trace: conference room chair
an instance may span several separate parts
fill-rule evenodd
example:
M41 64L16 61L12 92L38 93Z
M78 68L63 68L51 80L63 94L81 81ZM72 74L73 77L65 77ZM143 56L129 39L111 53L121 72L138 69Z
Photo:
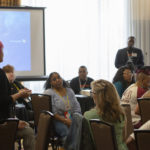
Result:
M118 150L117 145L115 133L113 125L106 123L106 122L95 119L91 119L93 120L90 120L91 130L92 128L93 137L95 142L96 148L96 150Z
M134 128L132 122L131 109L131 108L130 104L121 104L121 106L125 113L127 122L126 125L126 135L125 139L127 139L132 132L133 134Z
M36 128L38 125L40 114L43 110L48 111L52 111L51 98L49 95L41 94L37 93L35 94L31 94L31 99L32 107L34 114L34 124Z
M80 150L95 150L95 145L93 141L93 139L91 135L91 130L89 128L89 124L88 120L84 117L83 116L82 123L82 128L80 140Z
M14 145L15 141L16 133L18 126L19 119L18 121L18 119L10 118L6 120L2 123L0 123L0 150L14 150Z
M143 124L149 120L150 120L150 98L139 98L138 100L137 98L139 107L141 118L141 120L142 124Z
M52 131L50 131L52 123L52 119L53 115L51 112L47 111L42 111L44 112L41 112L39 119L37 131L37 135L36 139L35 150L48 150L49 141L50 133Z
M35 94L31 94L31 101L34 114L34 119L35 131L37 131L39 120L41 112L45 111L49 111L52 112L52 107L51 96L43 94L37 93ZM49 138L49 143L51 143L52 147L53 150L54 150L58 149L61 144L60 139L55 132L53 124L50 129L51 133L50 137ZM54 117L53 119L52 117L52 123L53 121Z
M137 149L138 150L149 150L150 148L150 130L134 130L135 138Z

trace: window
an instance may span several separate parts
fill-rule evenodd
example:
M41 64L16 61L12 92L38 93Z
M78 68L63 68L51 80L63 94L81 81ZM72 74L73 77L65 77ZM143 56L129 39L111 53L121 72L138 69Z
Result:
M102 78L111 81L116 71L114 64L114 60L118 49L125 47L128 35L127 6L127 0L114 0L116 1L108 0L45 0L28 0L22 0L22 5L42 6L46 6L45 15L45 24L46 46L46 73L48 76L51 72L55 71L59 72L62 77L66 80L69 80L78 75L78 70L79 66L83 65L87 66L88 70L89 76L95 79L99 79Z

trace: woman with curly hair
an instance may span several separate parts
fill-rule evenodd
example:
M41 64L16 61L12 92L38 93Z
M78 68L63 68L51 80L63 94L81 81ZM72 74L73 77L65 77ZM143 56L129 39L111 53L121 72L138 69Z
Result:
M81 113L81 109L79 104L72 89L68 87L66 83L57 72L52 72L49 76L44 86L45 89L44 94L51 95L52 99L52 111L54 114L54 119L55 117L54 124L56 133L62 138L62 142L64 142L66 138L70 127L72 123L72 117L74 113Z
M127 150L127 145L126 147L124 136L125 138L125 115L120 105L120 99L118 94L113 84L108 81L104 80L96 80L98 81L93 81L91 85L92 87L92 96L96 107L92 109L89 111L85 112L84 117L87 119L88 123L90 119L99 119L103 121L107 122L113 125L115 130L116 138L117 140L118 150ZM91 130L91 127L90 128Z
M122 66L124 67L120 67L116 73L113 79L113 83L115 86L120 97L121 98L124 91L133 83L134 83L133 74L133 73L130 67L128 66Z

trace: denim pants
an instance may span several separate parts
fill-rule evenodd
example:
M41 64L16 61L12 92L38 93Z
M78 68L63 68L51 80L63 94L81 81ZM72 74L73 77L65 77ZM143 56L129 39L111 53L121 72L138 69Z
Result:
M55 119L54 124L56 133L61 137L62 137L62 138L67 136L69 128L63 123L59 121L56 121Z

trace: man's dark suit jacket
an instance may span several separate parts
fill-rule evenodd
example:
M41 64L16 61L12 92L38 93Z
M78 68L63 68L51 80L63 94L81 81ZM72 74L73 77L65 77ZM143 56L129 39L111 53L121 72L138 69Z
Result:
M129 49L125 48L123 49L118 50L117 55L116 53L115 64L116 68L118 68L127 64L128 60L127 50ZM132 54L133 52L135 56L132 56L133 63L136 68L137 68L144 65L143 56L141 49L140 49L133 47L132 50Z

